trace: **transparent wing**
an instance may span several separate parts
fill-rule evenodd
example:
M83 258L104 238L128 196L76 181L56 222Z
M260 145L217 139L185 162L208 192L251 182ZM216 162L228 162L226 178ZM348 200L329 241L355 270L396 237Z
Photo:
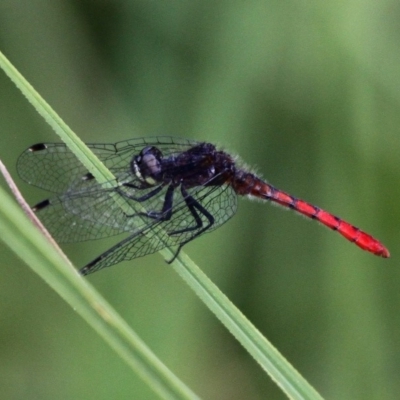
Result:
M82 275L87 275L118 263L125 260L129 260L157 252L163 248L177 246L189 242L192 238L199 237L200 227L194 230L188 229L196 225L195 221L188 208L185 199L181 198L175 202L171 219L167 221L153 220L116 245L105 252L81 269ZM214 224L201 234L212 231L222 225L235 214L237 207L237 197L230 186L225 185L223 186L207 186L197 187L190 190L189 194L211 214L214 216ZM207 226L209 222L207 218L204 214L200 214L203 226ZM184 232L177 234L172 233L179 230Z
M60 243L69 243L100 239L123 233L137 233L147 225L152 225L154 218L146 217L145 212L159 213L162 211L168 186L162 187L158 193L144 201L139 202L134 199L146 196L149 192L154 191L157 187L152 187L144 189L136 189L120 185L121 182L140 183L134 181L138 178L130 174L120 174L113 188L105 189L93 179L87 180L80 180L70 187L68 191L52 199L39 203L36 213L55 240ZM214 186L207 187L199 186L188 190L188 194L203 206L216 219L210 230L215 229L233 214L232 208L236 209L236 197L229 186ZM170 226L169 231L183 230L194 224L193 218L178 188L174 195L173 212L171 220L163 222ZM184 241L190 237L189 232L185 235L180 235L179 240ZM203 214L202 223L207 224L207 219ZM228 211L228 217L223 214Z
M87 169L81 163L65 144L61 143L48 143L46 144L39 144L32 146L23 152L18 159L17 164L17 170L21 178L28 183L48 191L55 193L62 193L68 190L72 184L88 173ZM186 139L174 138L167 136L157 136L159 137L139 138L118 142L114 144L86 144L102 162L114 173L130 171L130 163L134 155L139 153L144 147L153 145L158 147L162 151L165 156L183 151L198 143L198 142Z
M127 182L139 185L136 177L130 173L124 174L119 173L117 176L118 180L111 183L115 186L108 189L104 188L93 179L81 179L76 182L65 192L49 200L45 200L34 207L40 219L54 238L60 243L76 242L99 239L126 232L136 232L149 222L150 218L145 216L145 211L161 212L165 196L166 188L161 185L160 190L156 195L142 202L138 202L136 199L147 195L150 191L154 191L157 187L152 187L144 189L137 189L120 185Z
M34 145L21 154L17 163L17 168L21 178L33 185L58 194L55 198L39 203L36 209L40 218L58 242L73 242L107 237L122 233L129 233L129 236L84 267L82 273L87 274L122 261L131 259L155 252L165 247L181 246L204 233L217 228L229 219L236 212L236 195L229 185L213 185L211 180L207 185L189 188L185 199L179 187L175 189L172 210L164 210L165 214L161 215L168 185L161 182L159 189L154 195L148 195L158 187L143 188L143 184L131 171L130 164L134 156L147 146L155 146L167 157L185 151L200 143L190 140L164 136L148 138L134 139L113 144L89 144L88 146L113 173L117 178L107 189L97 183L64 144L58 143ZM197 205L196 212L187 203L191 201ZM171 211L172 215L169 219L164 217ZM132 184L127 187L124 183Z

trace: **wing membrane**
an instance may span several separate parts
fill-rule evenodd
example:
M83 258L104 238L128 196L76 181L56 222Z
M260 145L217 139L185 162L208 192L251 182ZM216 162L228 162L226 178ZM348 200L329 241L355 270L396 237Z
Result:
M68 190L72 184L88 173L87 169L83 165L69 149L64 143L47 143L32 146L23 152L20 156L17 162L17 170L21 179L32 185L54 193L62 193ZM173 153L184 151L197 143L191 140L159 136L160 137L140 138L118 142L114 144L86 144L93 152L106 166L112 173L125 172L130 171L130 163L134 155L139 153L144 147L153 145L158 147L167 156Z
M155 252L165 247L181 246L203 233L214 230L232 217L236 210L237 197L230 185L213 184L212 180L203 185L195 185L182 191L177 182L161 182L159 192L155 186L147 185L131 171L131 161L145 146L156 146L166 158L185 151L200 143L195 141L164 136L133 139L112 144L88 144L88 146L115 176L115 180L106 186L99 185L70 150L62 143L39 144L31 147L21 154L16 164L20 177L31 184L57 194L54 198L41 203L38 207L38 215L55 239L60 242L73 242L103 238L124 233L130 235L98 257L80 271L86 275L125 260L129 260ZM176 185L170 210L166 210L164 205L167 191L171 184ZM185 167L191 168L190 163Z
M194 224L193 219L188 215L187 206L183 198L182 198L174 204L174 211L170 220L166 221L154 220L145 225L128 237L105 252L81 269L81 274L86 275L95 272L123 261L130 260L150 254L154 253L166 247L178 246L196 236L197 231L188 231L175 235L171 235L170 233L180 229L184 229ZM206 232L210 232L223 224L235 214L237 206L237 197L233 195L233 189L229 186L222 186L204 187L193 188L189 193L194 198L209 211L214 214L215 222ZM201 214L203 225L208 222L205 216Z

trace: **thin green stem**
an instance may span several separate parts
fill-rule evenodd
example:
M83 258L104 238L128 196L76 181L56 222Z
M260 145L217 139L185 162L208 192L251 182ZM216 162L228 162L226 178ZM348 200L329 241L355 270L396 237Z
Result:
M181 253L173 264L175 269L206 305L235 337L288 396L293 399L321 399L320 395L314 389L261 334L246 318L207 277L185 254ZM104 166L74 134L50 107L3 56L0 52L0 65L37 110L55 130L91 173L102 183L113 179L112 174L106 170ZM80 306L84 309L92 308L92 312L97 313L102 316L101 323L98 328L102 328L107 331L107 335L98 330L105 337L116 328L116 319L110 318L113 314L109 312L108 306L104 308L104 302L98 298L91 300L85 296L78 299L86 304ZM118 325L126 337L130 336L131 332L124 322L118 319ZM113 346L125 360L128 347L114 344ZM166 259L170 259L172 255L171 249L164 249L161 253ZM91 323L93 315L88 312L87 321ZM162 377L167 376L160 373L160 381L164 382ZM46 272L51 275L51 268ZM83 280L76 275L75 279ZM98 326L93 321L92 326ZM172 381L167 380L172 386Z

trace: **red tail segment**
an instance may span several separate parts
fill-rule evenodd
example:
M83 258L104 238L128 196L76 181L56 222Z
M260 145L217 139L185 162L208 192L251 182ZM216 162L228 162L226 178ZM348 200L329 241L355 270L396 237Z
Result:
M370 235L362 231L358 228L325 211L302 200L297 199L284 192L277 189L258 178L252 174L245 173L243 174L237 174L232 184L236 192L241 195L250 195L259 198L270 200L284 206L292 209L310 218L317 220L326 226L338 232L347 239L354 243L362 249L370 252L376 255L386 258L390 257L389 251L377 240Z

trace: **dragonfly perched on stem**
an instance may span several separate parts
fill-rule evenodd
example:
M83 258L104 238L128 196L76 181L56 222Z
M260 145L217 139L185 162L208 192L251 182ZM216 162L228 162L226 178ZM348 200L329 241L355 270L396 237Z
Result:
M316 220L339 233L362 249L386 258L390 256L389 251L375 238L345 221L305 201L296 198L274 187L240 165L235 157L209 143L163 136L133 139L112 144L91 144L87 145L115 176L115 180L106 185L98 183L68 148L64 143L35 144L24 151L18 159L17 166L20 177L30 184L55 193L53 198L44 200L33 207L54 238L61 243L98 239L125 233L127 237L83 267L80 272L86 275L125 260L129 260L155 252L165 247L177 247L174 260L183 246L204 233L212 231L223 224L236 213L238 196L248 196L270 201L292 209L305 216Z

